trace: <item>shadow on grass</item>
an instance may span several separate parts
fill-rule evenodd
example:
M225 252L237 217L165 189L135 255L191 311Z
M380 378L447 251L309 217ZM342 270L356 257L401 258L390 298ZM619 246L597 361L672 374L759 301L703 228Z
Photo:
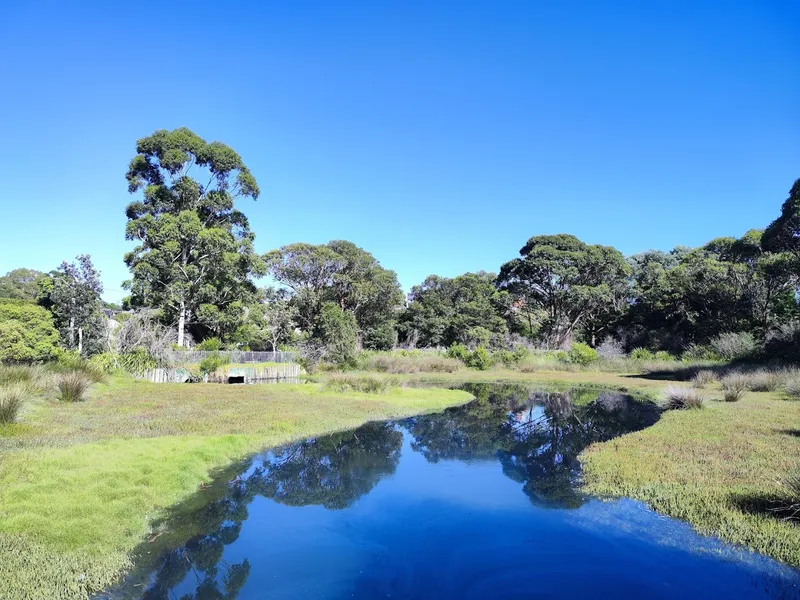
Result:
M793 437L800 437L800 429L784 429L782 430L775 430L776 433L787 435Z
M721 377L730 367L727 365L714 365L712 366L689 366L672 369L667 369L646 371L639 374L624 375L623 377L664 381L689 381L700 371L710 371Z
M788 494L757 494L759 493L745 494L738 493L731 495L731 500L734 506L745 513L765 516L776 520L789 521L797 523L800 522L800 507L796 503L796 499L792 499Z

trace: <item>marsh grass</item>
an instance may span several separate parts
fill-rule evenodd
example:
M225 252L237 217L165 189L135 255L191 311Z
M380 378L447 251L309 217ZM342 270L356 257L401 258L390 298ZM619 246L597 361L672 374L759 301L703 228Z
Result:
M697 372L691 380L692 385L696 387L704 387L713 383L718 380L717 374L712 371L707 369L702 369Z
M332 375L326 378L325 383L325 388L338 392L343 393L355 391L370 394L382 394L399 385L399 379L388 377L378 377L367 375L341 374L339 375Z
M392 353L381 353L368 357L364 365L360 365L366 370L375 370L375 371L395 374L429 372L437 372L450 373L455 372L465 366L459 360L431 353L422 353L418 355L404 355Z
M722 379L720 383L723 391L723 399L727 402L738 402L751 387L752 384L750 375L743 373L732 373Z
M267 447L362 425L365 421L408 416L464 403L472 397L464 391L436 389L394 388L380 395L351 392L341 394L314 384L286 384L234 386L219 384L157 384L116 377L93 387L86 402L70 404L56 402L44 403L20 425L0 427L0 598L7 600L38 598L87 598L112 584L122 568L129 566L129 554L150 532L150 523L167 508L190 496L200 484L208 481L213 470Z
M713 403L703 410L666 411L655 426L606 442L590 446L581 456L586 492L602 496L625 496L645 502L661 513L687 521L703 534L716 536L786 562L796 567L800 566L800 525L786 521L779 513L744 511L738 498L787 498L785 483L792 474L797 474L797 457L800 453L800 437L785 432L795 431L800 420L800 403L787 401L777 393L752 393L736 403Z
M60 401L70 403L79 402L83 400L86 392L91 384L91 381L86 377L82 371L70 371L59 375L56 377L56 385L58 389Z
M696 388L680 386L667 386L663 392L663 396L662 407L666 410L701 409L705 406L706 397L704 393Z
M0 424L5 424L14 423L25 402L30 399L31 395L30 388L24 383L16 382L11 384L6 383L0 386Z

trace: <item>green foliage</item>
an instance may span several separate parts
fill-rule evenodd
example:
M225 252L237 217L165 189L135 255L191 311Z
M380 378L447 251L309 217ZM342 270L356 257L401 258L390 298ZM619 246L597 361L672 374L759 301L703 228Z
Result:
M409 308L402 314L399 326L406 341L410 343L426 346L449 346L456 342L471 345L488 345L493 337L501 336L509 330L504 315L508 313L511 300L509 294L496 289L493 274L484 272L463 274L453 279L431 275L423 283L411 289Z
M730 332L724 333L711 340L710 345L715 354L728 361L745 358L756 353L758 346L751 332Z
M355 316L352 312L342 310L337 304L327 302L322 307L315 336L324 346L326 360L342 368L351 368L356 365L357 353L357 343L358 327Z
M645 348L634 348L630 353L629 357L633 360L644 361L649 360L653 360L654 356L652 352Z
M89 379L85 376L83 372L75 370L59 374L56 379L56 383L59 393L59 400L63 402L79 402L84 400L84 395L91 383Z
M609 328L622 313L628 292L626 282L630 269L621 253L612 247L597 245L588 245L570 234L533 236L520 251L521 258L512 260L501 267L498 283L501 288L509 291L527 311L539 311L542 315L541 334L546 345L553 348L562 346L572 335L576 326L582 325L592 339Z
M93 355L89 360L89 364L93 366L96 369L104 373L113 373L122 368L119 354L114 352L104 352Z
M657 361L671 361L675 359L669 352L661 350L654 353L652 358Z
M373 350L380 350L387 351L393 349L397 342L398 336L395 322L388 321L375 327L369 329L364 332L364 347Z
M419 353L412 353L401 351L393 352L371 352L363 353L358 365L358 369L372 370L390 373L408 373L431 372L452 373L463 367L462 361L429 352Z
M507 367L512 368L529 359L532 353L524 346L520 345L511 350L498 350L495 354L497 360Z
M11 271L2 277L0 277L0 298L6 298L20 300L27 302L35 303L39 301L41 292L41 281L47 277L44 273L31 269L19 268Z
M681 356L681 360L685 362L712 361L718 361L720 358L712 348L705 346L691 344L684 352Z
M204 340L200 343L195 346L195 349L201 351L217 351L222 350L223 346L222 342L219 338L215 337L211 337Z
M256 289L249 277L263 275L265 266L253 248L254 236L244 215L233 207L236 197L258 198L259 190L256 181L237 153L220 142L207 142L186 128L171 131L161 130L137 141L137 155L132 159L127 174L129 192L143 191L143 199L131 203L127 208L126 239L138 242L134 250L125 255L125 261L132 273L130 304L134 306L154 306L160 308L168 322L178 323L178 344L183 345L186 326L192 322L220 337L232 332L241 324L246 302L254 297Z
M118 358L119 366L127 372L134 375L141 375L146 371L157 367L159 362L152 356L146 348L142 347L138 347L128 352L121 353Z
M574 342L568 353L570 363L586 366L597 361L598 359L598 354L596 350L588 345L580 342Z
M210 355L201 360L199 367L200 371L204 374L214 373L218 369L223 366L230 363L230 358L226 355L220 355L219 351L216 350Z
M0 299L0 362L25 362L49 360L57 356L59 336L54 326L51 314L45 308L21 301Z
M342 310L353 315L357 324L357 332L364 334L365 343L373 341L386 347L388 336L388 331L368 333L373 330L381 329L394 322L397 310L402 306L403 296L395 272L383 268L373 255L348 241L337 240L321 245L315 245L300 243L288 245L267 254L266 259L269 271L275 280L291 289L293 293L291 301L296 310L297 321L307 332L317 329L325 303L335 303Z
M493 358L488 350L482 346L478 346L475 350L470 353L465 361L468 367L480 370L488 370L494 363Z
M459 360L466 363L470 356L470 352L467 347L463 344L459 343L454 343L447 349L447 356L451 358Z

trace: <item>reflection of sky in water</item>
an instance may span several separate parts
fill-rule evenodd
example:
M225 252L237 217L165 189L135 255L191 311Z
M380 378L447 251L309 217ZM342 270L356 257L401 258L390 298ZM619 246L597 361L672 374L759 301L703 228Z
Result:
M371 444L394 457L390 472L383 471L384 464L352 452L347 435L313 465L321 467L320 485L347 484L348 479L331 470L345 454L354 473L371 474L372 482L343 509L331 511L319 505L319 490L313 490L316 504L291 506L257 495L246 505L247 516L236 539L226 544L215 573L192 569L171 584L168 595L151 595L155 598L226 598L225 593L204 595L198 590L209 576L223 590L227 567L248 561L251 569L238 598L609 598L632 597L661 598L798 598L799 573L766 559L696 535L688 525L656 514L636 501L581 500L572 509L547 507L526 491L531 480L514 479L493 451L474 447L476 436L487 434L480 422L455 420L459 432L419 426L420 435L449 437L467 459L440 456L452 450L439 439L426 439L425 452L436 447L436 463L412 447L414 439L406 429L398 448ZM520 468L528 464L525 456L541 456L541 447L505 447ZM546 420L544 410L537 406L514 423ZM144 587L122 589L120 597L140 597ZM507 421L513 412L499 411L498 422ZM512 445L520 436L511 430L506 434ZM369 444L366 434L359 434L359 443ZM445 419L421 424L444 425ZM300 464L304 477L309 477L305 464ZM258 474L252 466L244 477ZM557 452L552 458L555 463L563 459Z

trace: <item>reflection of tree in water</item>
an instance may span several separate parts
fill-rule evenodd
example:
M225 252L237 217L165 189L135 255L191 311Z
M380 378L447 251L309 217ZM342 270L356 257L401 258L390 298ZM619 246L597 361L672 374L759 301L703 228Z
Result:
M524 486L524 491L538 504L565 507L578 507L584 501L576 491L575 480L579 465L577 456L592 442L607 440L627 432L641 429L654 423L658 418L658 411L653 404L639 402L625 395L604 393L587 398L586 393L532 392L520 385L493 385L479 384L465 387L477 398L473 403L438 414L409 419L405 422L414 438L411 446L432 462L443 460L499 460L506 475Z
M195 592L181 596L178 600L231 600L237 597L251 570L247 559L237 564L230 564L223 560L225 546L238 539L243 521L248 517L247 507L256 496L263 496L291 506L321 505L332 510L346 508L372 489L384 477L394 473L400 458L402 435L391 423L370 423L356 430L308 440L286 446L270 454L245 477L237 477L225 486L218 486L213 492L214 498L199 510L180 514L170 520L170 538L190 540L177 547L164 552L156 573L155 581L142 596L149 600L174 600L177 596L170 591L192 575L195 579Z

